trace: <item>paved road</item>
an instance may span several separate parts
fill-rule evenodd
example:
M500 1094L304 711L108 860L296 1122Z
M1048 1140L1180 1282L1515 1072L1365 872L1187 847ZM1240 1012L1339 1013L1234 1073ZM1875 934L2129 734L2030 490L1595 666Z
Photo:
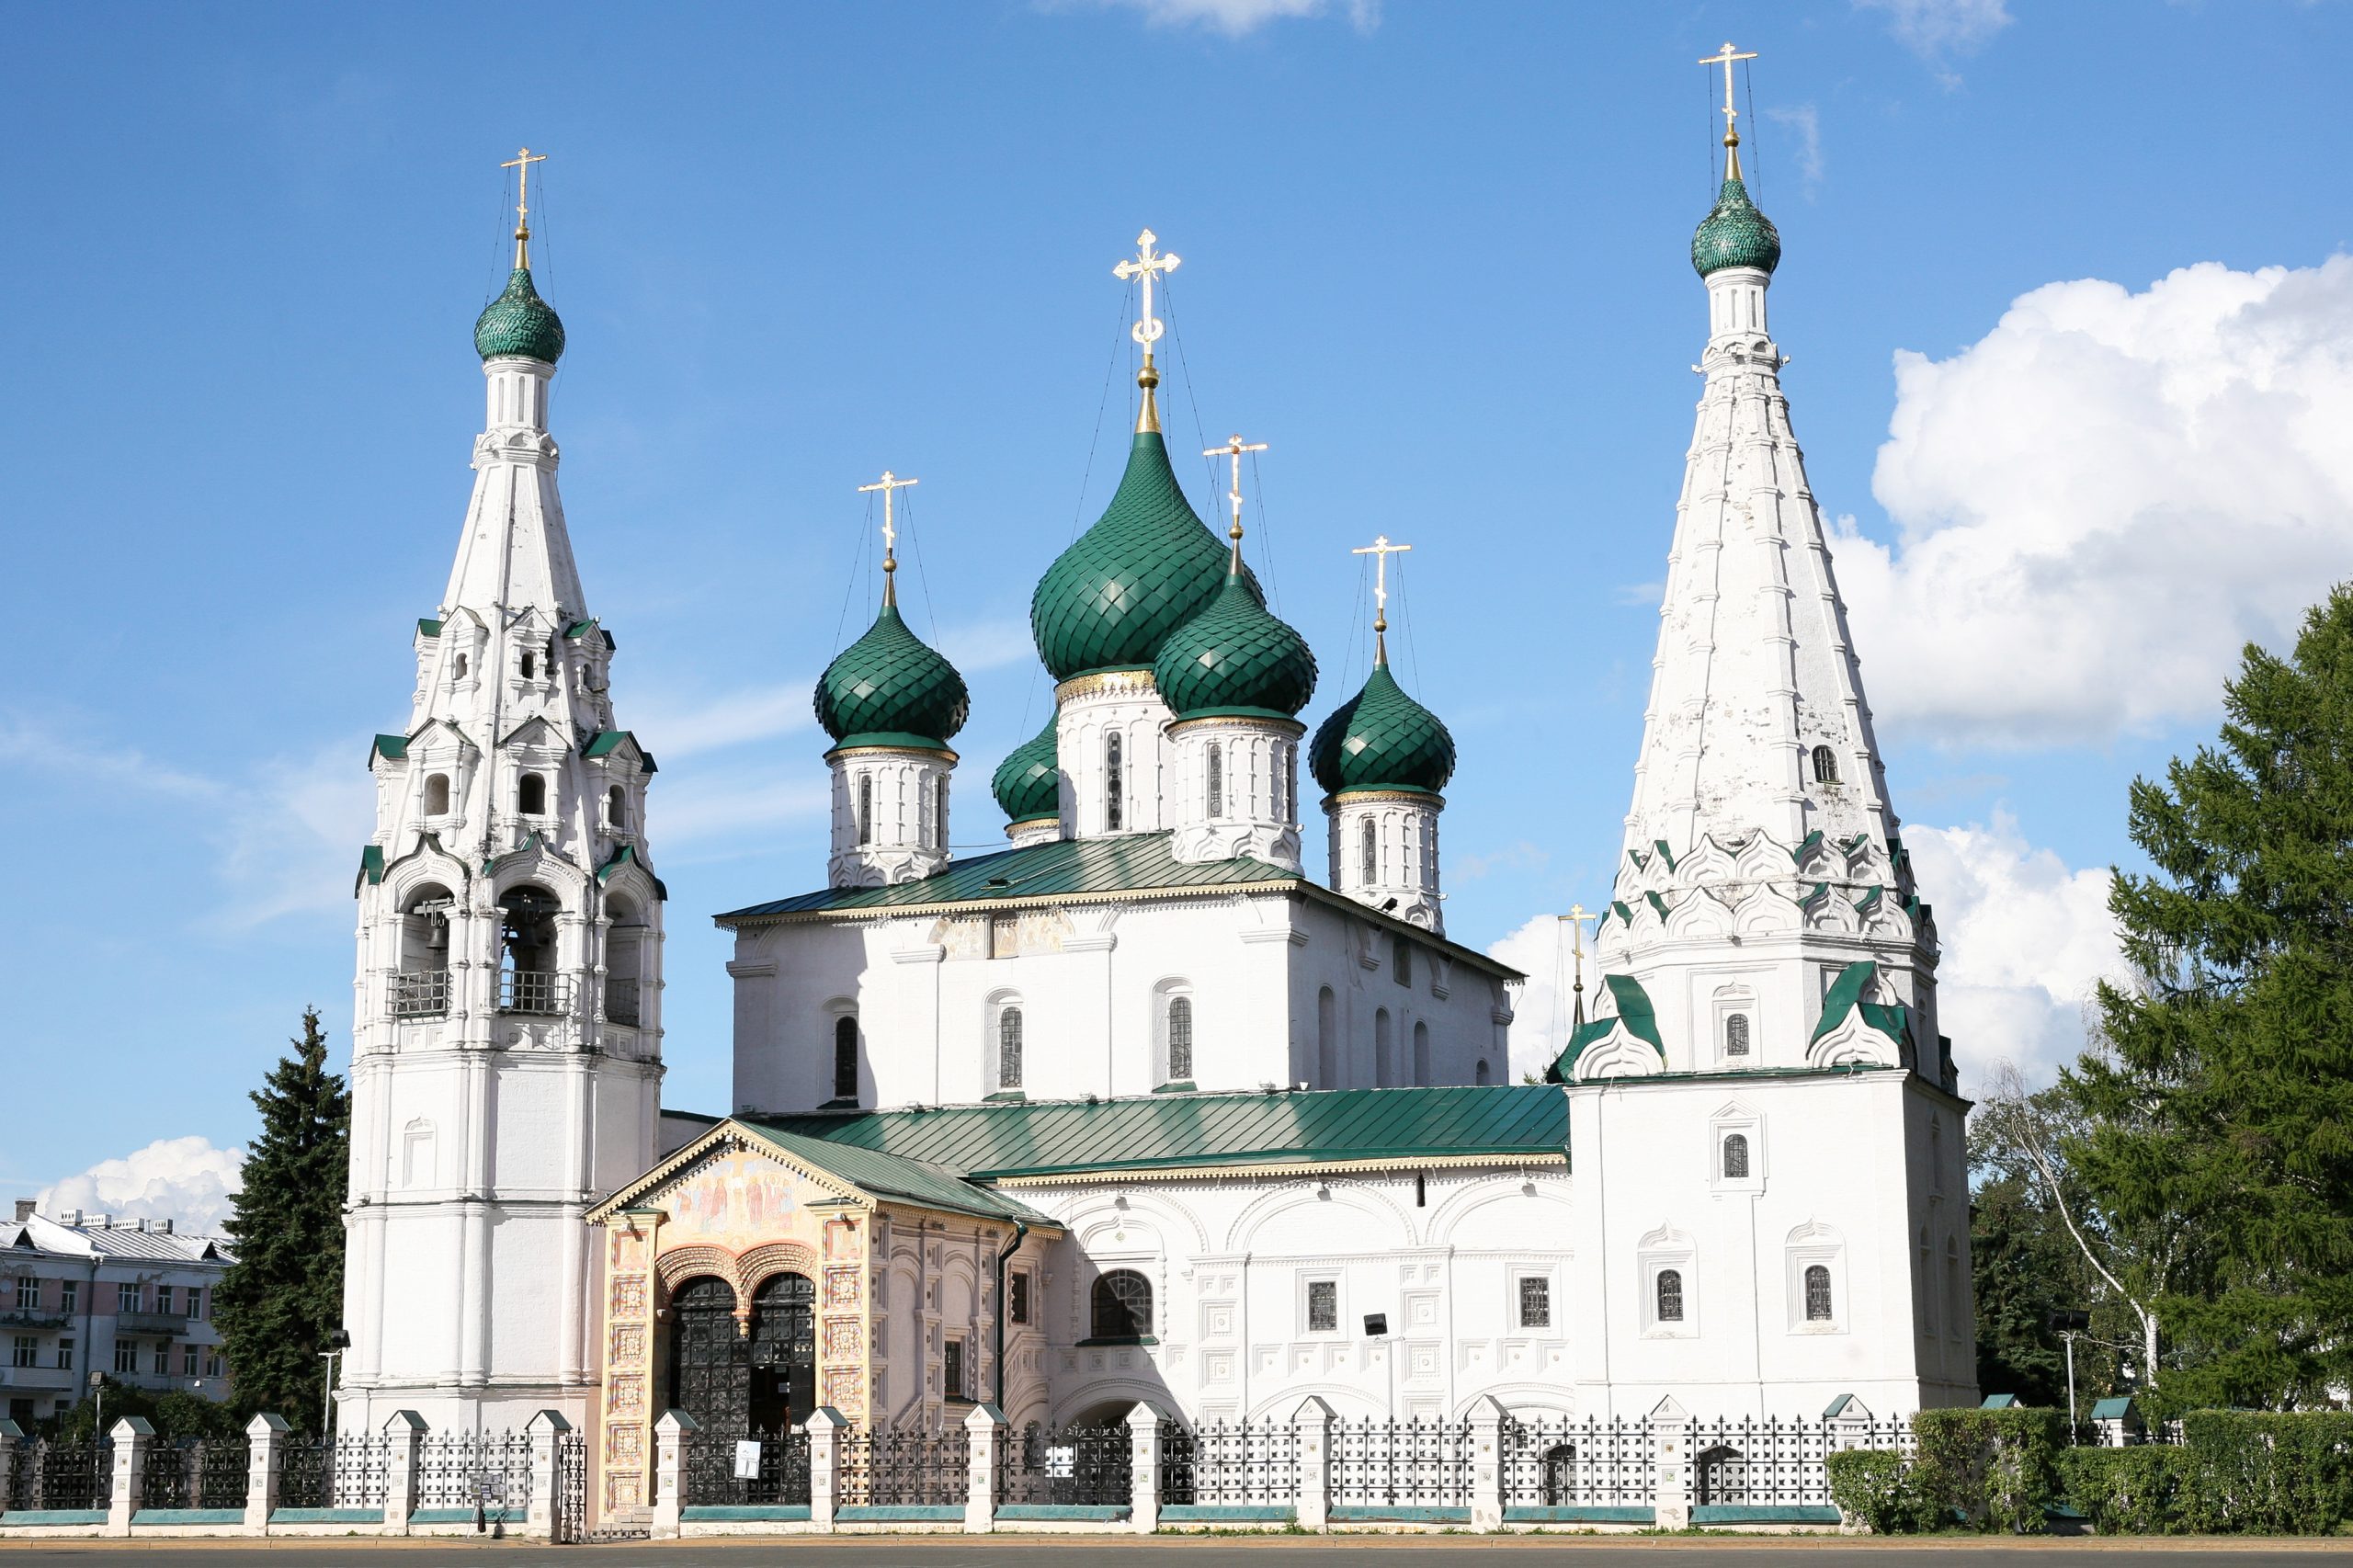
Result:
M1975 1538L1873 1541L1848 1538L1722 1539L1532 1536L1501 1540L1438 1537L1387 1537L1121 1540L1116 1537L801 1538L764 1540L706 1540L561 1548L517 1542L284 1540L134 1544L68 1541L0 1543L0 1568L91 1568L101 1560L138 1568L357 1568L364 1562L397 1568L488 1568L512 1559L513 1568L756 1568L805 1562L812 1568L1357 1568L1352 1557L1378 1552L1394 1568L1534 1568L1543 1559L1574 1554L1573 1568L1795 1568L1822 1562L1856 1567L1891 1558L1904 1568L2120 1568L2122 1553L2156 1560L2166 1568L2314 1568L2317 1557L2353 1557L2353 1541L1984 1540Z

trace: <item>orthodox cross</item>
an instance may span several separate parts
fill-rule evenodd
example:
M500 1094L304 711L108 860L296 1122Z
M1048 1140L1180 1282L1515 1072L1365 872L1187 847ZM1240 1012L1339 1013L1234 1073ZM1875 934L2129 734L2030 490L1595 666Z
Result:
M1717 54L1698 61L1702 65L1722 64L1725 92L1723 111L1726 120L1725 145L1737 147L1738 140L1734 124L1736 118L1733 68L1734 62L1758 57L1756 51L1736 52L1733 45L1728 40Z
M1139 321L1131 329L1131 337L1142 347L1147 366L1151 363L1154 345L1164 335L1164 325L1153 313L1154 282L1158 276L1176 269L1181 258L1173 254L1155 252L1156 234L1147 228L1138 235L1138 256L1117 264L1113 271L1121 280L1141 279L1141 312Z
M1582 928L1584 924L1594 921L1597 917L1583 909L1581 903L1573 903L1568 914L1556 917L1571 926L1574 979L1573 988L1574 1000L1574 1026L1581 1026L1585 1022L1582 997Z
M1370 546L1354 549L1351 552L1359 555L1373 555L1376 561L1376 612L1375 630L1377 634L1384 633L1387 626L1385 612L1387 592L1385 583L1387 556L1408 551L1414 547L1409 545L1392 544L1385 535L1380 535Z
M877 483L858 487L858 491L862 494L879 491L884 495L884 514L881 529L885 549L883 570L885 574L885 604L895 604L894 580L895 565L894 551L895 538L893 495L896 489L909 487L920 483L918 479L899 477L886 468Z
M1221 447L1205 450L1203 457L1229 456L1232 466L1232 486L1229 494L1232 511L1232 522L1229 534L1238 564L1240 541L1244 533L1241 519L1244 498L1240 487L1240 464L1244 454L1261 452L1269 449L1266 442L1245 444L1238 432Z
M501 163L501 168L517 168L518 175L517 226L514 236L517 243L516 267L519 269L527 266L527 246L530 234L528 225L528 188L529 168L532 164L546 161L546 154L531 154L527 146L519 149L517 158Z

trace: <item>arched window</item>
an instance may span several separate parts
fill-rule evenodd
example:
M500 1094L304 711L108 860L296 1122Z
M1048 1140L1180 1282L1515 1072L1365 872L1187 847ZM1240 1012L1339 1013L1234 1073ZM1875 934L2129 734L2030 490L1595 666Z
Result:
M621 786L617 784L608 787L606 796L607 824L609 830L617 832L625 831L628 825L627 801L626 790Z
M1669 1268L1659 1271L1655 1283L1656 1320L1665 1323L1684 1321L1683 1278L1679 1270Z
M461 653L455 656L453 677L453 682L463 682L468 678L470 666L468 655Z
M1151 1286L1143 1275L1131 1269L1109 1271L1097 1278L1092 1291L1091 1336L1099 1339L1125 1339L1149 1336L1153 1331L1153 1295Z
M939 775L933 780L934 808L935 847L944 853L949 844L949 796L948 780L945 775Z
M1166 1075L1169 1082L1189 1082L1193 1076L1193 1005L1190 996L1179 994L1169 999L1166 1011Z
M1724 1053L1727 1057L1746 1056L1750 1051L1750 1020L1745 1013L1733 1013L1727 1016L1725 1022Z
M1806 1267L1803 1273L1805 1315L1808 1322L1828 1322L1834 1318L1830 1274L1826 1265L1813 1264Z
M561 905L553 894L537 886L522 885L510 890L500 899L502 961L499 1006L504 1011L553 1016L568 1009L563 976L557 972L557 918Z
M606 1017L613 1023L633 1027L643 1023L642 994L640 981L640 967L645 930L627 899L616 895L608 901L607 972L602 982Z
M1427 1086L1432 1084L1430 1036L1427 1022L1415 1021L1413 1032L1413 1083L1417 1086Z
M846 1015L836 1018L834 1028L833 1096L835 1100L855 1101L858 1098L858 1023L854 1015Z
M536 654L529 651L525 651L520 654L519 663L520 674L523 679L529 680L535 677L537 667Z
M1105 743L1105 828L1107 832L1122 832L1124 823L1122 737L1118 732L1107 735Z
M1282 822L1296 821L1298 794L1297 782L1298 757L1296 745L1285 746L1283 782L1283 800L1278 803L1278 815Z
M425 783L424 812L428 816L446 815L450 810L450 781L446 774L436 773L427 777Z
M1317 1002L1317 1087L1326 1089L1341 1087L1337 1034L1336 996L1332 987L1320 988Z
M1019 1090L1023 1083L1024 1024L1022 1007L1010 1004L1000 1010L997 1022L997 1089L1005 1091Z
M1475 1085L1482 1086L1489 1085L1492 1078L1490 1063L1486 1059L1479 1059L1475 1065Z
M1376 1011L1374 1025L1374 1080L1377 1087L1393 1086L1394 1074L1392 1019L1386 1008Z
M1836 756L1827 745L1817 745L1811 750L1811 761L1814 780L1819 784L1835 785L1839 781Z
M1224 814L1224 788L1222 750L1218 744L1212 744L1207 749L1207 815L1213 820Z
M1722 1143L1722 1176L1728 1179L1746 1179L1749 1175L1749 1142L1745 1133L1733 1132L1725 1137Z
M528 772L521 775L518 783L518 812L525 816L545 815L547 812L547 781L544 776Z
M871 844L873 835L874 781L870 775L859 778L854 813L857 843L862 846Z
M1392 977L1396 984L1410 986L1412 983L1412 964L1413 951L1411 943L1401 936L1392 936L1391 944Z
M1360 885L1369 889L1376 881L1378 866L1377 827L1371 819L1368 818L1361 823L1359 855L1360 866Z

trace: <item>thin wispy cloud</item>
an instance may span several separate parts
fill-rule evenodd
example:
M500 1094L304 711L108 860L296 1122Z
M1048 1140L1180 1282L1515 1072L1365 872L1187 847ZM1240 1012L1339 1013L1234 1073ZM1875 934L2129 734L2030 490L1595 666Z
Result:
M1950 88L1961 81L1950 62L1976 51L2013 21L2005 0L1853 0L1858 10L1878 12L1886 17L1890 31L1901 44L1932 68L1941 84Z
M1040 9L1064 12L1086 6L1092 8L1117 8L1139 13L1151 27L1199 27L1234 39L1245 36L1279 20L1342 17L1359 32L1369 32L1378 26L1381 13L1380 0L1040 0Z
M1792 155L1805 196L1810 201L1821 186L1824 170L1819 113L1815 106L1810 103L1765 110L1765 118L1794 135L1796 145Z

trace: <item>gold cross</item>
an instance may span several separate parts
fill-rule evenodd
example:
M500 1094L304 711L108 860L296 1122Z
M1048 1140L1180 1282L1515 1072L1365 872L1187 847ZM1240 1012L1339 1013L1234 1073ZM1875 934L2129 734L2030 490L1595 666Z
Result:
M518 183L517 226L514 236L517 243L516 268L520 269L528 266L528 243L530 237L528 222L528 188L529 168L532 164L546 161L546 154L531 154L528 147L522 147L515 159L501 163L501 168L518 168Z
M886 550L883 563L885 576L885 605L895 604L894 578L895 567L894 549L895 538L893 494L896 489L909 487L918 483L919 480L913 478L900 478L886 468L877 483L857 487L860 494L881 491L884 496L884 517L881 528Z
M1241 519L1244 498L1240 487L1240 463L1244 454L1261 452L1269 449L1266 442L1245 444L1238 432L1221 447L1205 450L1203 457L1229 455L1232 466L1232 487L1229 495L1232 510L1232 522L1229 533L1238 567L1240 541L1244 533Z
M1597 917L1583 909L1581 903L1573 903L1571 911L1556 919L1570 924L1572 928L1572 948L1574 969L1573 991L1574 997L1574 1023L1580 1027L1584 1021L1582 1007L1582 928L1584 924L1594 921Z
M1728 40L1717 54L1703 59L1697 62L1706 65L1721 63L1723 67L1725 90L1723 113L1726 119L1725 145L1736 147L1738 142L1734 123L1736 117L1733 69L1734 62L1752 60L1758 57L1756 51L1735 52L1734 47Z
M1374 626L1376 636L1375 665L1385 665L1385 632L1387 629L1385 611L1387 592L1385 584L1386 562L1389 555L1409 551L1413 546L1392 543L1385 535L1379 535L1372 545L1351 550L1354 554L1374 556L1376 561L1376 616Z
M1117 264L1114 275L1123 280L1141 279L1141 312L1139 321L1131 329L1131 337L1142 347L1146 365L1152 362L1154 346L1165 333L1163 324L1153 315L1153 295L1155 278L1176 268L1182 259L1174 254L1155 252L1156 234L1147 228L1138 235L1138 256Z

